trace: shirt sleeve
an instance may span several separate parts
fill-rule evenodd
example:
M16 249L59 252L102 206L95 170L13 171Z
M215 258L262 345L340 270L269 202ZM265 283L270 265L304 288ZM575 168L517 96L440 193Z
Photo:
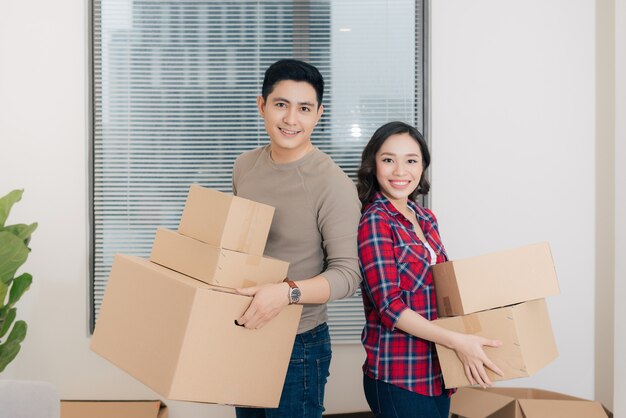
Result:
M360 224L358 232L358 249L360 266L363 276L363 288L374 307L378 312L383 326L389 329L394 329L401 313L408 307L401 297L402 293L400 286L400 277L398 273L394 250L394 241L390 225L380 214L370 213L365 215Z
M361 277L358 264L357 247L357 233L360 216L360 204L354 183L342 172L332 183L332 187L327 188L327 193L323 199L319 209L318 222L322 238L322 244L325 254L326 265L324 271L320 274L328 281L330 288L330 296L329 301L348 297L354 294L360 285Z

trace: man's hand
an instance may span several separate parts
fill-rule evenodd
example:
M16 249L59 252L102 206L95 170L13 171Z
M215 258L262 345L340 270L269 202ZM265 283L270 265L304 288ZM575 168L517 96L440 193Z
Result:
M464 366L466 376L471 384L478 384L484 388L493 385L487 374L485 368L490 369L498 375L503 376L503 372L488 358L483 349L483 346L498 347L502 345L500 341L487 339L479 336L471 335L459 334L459 337L456 341L453 348Z
M283 308L289 304L288 291L289 293L289 285L285 282L277 284L269 284L245 288L240 288L236 289L238 294L249 296L253 296L252 302L242 317L237 320L238 324L249 329L257 329L261 328L278 314Z

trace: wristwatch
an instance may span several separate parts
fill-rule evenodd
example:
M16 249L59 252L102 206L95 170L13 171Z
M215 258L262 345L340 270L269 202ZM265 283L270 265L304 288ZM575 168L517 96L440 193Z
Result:
M290 287L288 295L289 300L289 304L295 304L299 302L301 297L301 291L294 281L289 280L285 279L285 281Z

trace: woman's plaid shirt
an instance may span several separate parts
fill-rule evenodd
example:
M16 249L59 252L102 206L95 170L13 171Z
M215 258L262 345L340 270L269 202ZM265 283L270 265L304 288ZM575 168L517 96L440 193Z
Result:
M444 390L440 367L434 344L394 328L401 313L408 307L429 320L436 319L436 300L430 264L430 253L417 236L411 223L381 194L377 193L370 204L365 207L359 226L358 236L360 268L364 279L361 284L366 320L366 324L361 337L367 354L363 370L368 376L426 396L439 396ZM437 263L446 261L447 257L439 235L436 218L431 211L410 201L409 206L416 213L418 222L429 244L437 254Z

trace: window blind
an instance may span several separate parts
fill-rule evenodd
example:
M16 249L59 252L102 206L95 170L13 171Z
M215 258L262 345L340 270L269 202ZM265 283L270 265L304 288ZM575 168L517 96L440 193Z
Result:
M313 135L313 143L333 158L354 180L364 145L377 127L390 120L403 120L423 128L423 6L421 2L398 0L161 1L149 0L93 0L93 77L91 309L90 325L93 330L114 255L120 253L149 256L156 227L177 228L189 185L195 182L230 194L232 163L241 152L264 145L268 140L255 104L265 69L277 59L292 57L305 60L318 67L326 79L325 112ZM358 343L364 320L360 295L329 304L329 322L333 342Z

